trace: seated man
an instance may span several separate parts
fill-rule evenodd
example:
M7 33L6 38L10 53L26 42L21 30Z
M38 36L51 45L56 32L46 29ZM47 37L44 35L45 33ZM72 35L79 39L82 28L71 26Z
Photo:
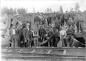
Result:
M72 47L73 42L74 30L73 28L69 28L67 31L67 38L66 42L68 47Z
M59 31L60 35L60 42L61 42L60 46L65 47L65 43L63 42L65 42L64 38L66 38L66 34L67 36L66 31L63 26L61 31L60 29L60 33Z

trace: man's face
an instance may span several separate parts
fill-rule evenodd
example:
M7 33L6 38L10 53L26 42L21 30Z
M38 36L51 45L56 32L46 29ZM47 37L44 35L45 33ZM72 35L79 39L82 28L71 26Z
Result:
M28 27L29 27L29 25L25 25Z
M69 18L69 21L72 21L72 18Z
M58 29L56 29L56 32L58 32Z
M15 28L15 26L12 27Z
M39 27L42 29L43 27L44 26Z
M29 27L30 25L28 22L26 26Z

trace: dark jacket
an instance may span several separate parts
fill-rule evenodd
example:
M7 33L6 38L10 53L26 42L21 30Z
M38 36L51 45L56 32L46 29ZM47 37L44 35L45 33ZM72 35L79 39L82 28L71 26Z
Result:
M26 28L24 28L23 31L24 39L29 40L31 40L32 36L32 32Z
M43 29L39 29L39 36L44 37L44 36L46 33L45 29L41 28Z

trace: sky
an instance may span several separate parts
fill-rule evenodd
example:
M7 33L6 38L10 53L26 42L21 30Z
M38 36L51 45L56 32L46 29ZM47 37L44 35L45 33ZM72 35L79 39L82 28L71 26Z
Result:
M23 8L27 9L28 12L33 12L33 10L34 8L37 13L38 11L41 12L45 11L46 8L50 8L54 11L58 11L60 6L62 6L64 11L69 10L71 9L69 8L74 8L76 3L79 3L80 7L81 12L82 11L86 10L86 0L1 0L1 6L0 4L1 8L7 7L8 8Z

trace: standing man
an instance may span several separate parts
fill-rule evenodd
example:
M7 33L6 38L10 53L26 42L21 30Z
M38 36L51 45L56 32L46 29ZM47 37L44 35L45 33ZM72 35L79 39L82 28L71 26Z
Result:
M25 47L31 47L31 45L32 33L30 30L30 25L31 24L27 23L25 28L23 29L24 41Z
M12 47L14 48L18 47L18 39L19 41L18 37L19 38L16 32L16 27L14 25L11 29L12 34L11 38L12 42Z
M60 40L59 33L58 29L57 28L54 32L54 41L53 39L54 43L53 42L55 48L56 46L57 48L57 45Z
M41 42L43 42L46 32L44 28L43 27L42 25L39 30L39 34Z

